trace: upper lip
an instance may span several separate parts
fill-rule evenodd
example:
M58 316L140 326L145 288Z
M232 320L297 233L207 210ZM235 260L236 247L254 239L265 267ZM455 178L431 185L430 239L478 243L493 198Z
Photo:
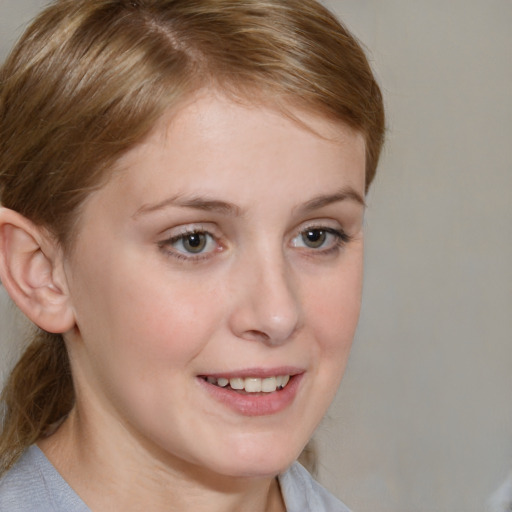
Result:
M285 366L280 367L266 368L248 368L237 370L232 370L224 372L205 373L198 376L202 377L223 378L231 379L229 378L264 378L287 375L293 376L299 374L304 373L305 370L297 367Z

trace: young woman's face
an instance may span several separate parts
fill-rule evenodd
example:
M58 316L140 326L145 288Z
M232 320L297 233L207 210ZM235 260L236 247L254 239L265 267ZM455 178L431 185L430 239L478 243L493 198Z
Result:
M310 129L271 109L234 103L220 96L203 93L159 125L147 140L124 156L113 179L88 198L81 215L78 236L65 267L77 328L66 335L71 356L81 418L90 425L101 425L101 435L113 446L123 443L167 462L234 476L266 476L282 471L297 457L329 406L342 376L358 319L362 279L365 146L363 137L348 128L297 110L293 111Z

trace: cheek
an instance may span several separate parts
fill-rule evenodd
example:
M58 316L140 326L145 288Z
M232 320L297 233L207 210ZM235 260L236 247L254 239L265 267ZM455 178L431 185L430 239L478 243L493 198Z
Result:
M331 272L323 279L315 279L315 285L309 282L308 293L304 294L303 307L307 332L305 338L310 356L309 378L307 383L309 387L308 402L305 408L311 423L304 424L308 435L312 433L332 402L340 384L348 358L359 316L361 294L362 268L360 264L347 266L340 266L337 272Z
M143 389L148 383L161 380L163 385L176 378L178 368L183 368L199 354L211 336L217 321L211 302L212 293L192 284L190 279L171 279L167 273L156 265L145 266L129 259L114 258L106 264L95 266L77 265L75 294L78 323L83 341L83 350L79 349L80 363L89 376L102 387L123 384L132 390Z
M114 409L131 423L143 429L158 429L161 422L168 423L165 411L172 411L173 403L189 402L190 384L190 376L194 374L194 360L203 351L216 327L218 315L211 306L211 293L205 293L190 287L190 280L183 282L174 280L170 283L161 277L155 278L148 273L145 279L132 279L127 272L120 272L124 279L103 275L103 279L87 280L95 289L86 303L81 304L84 329L82 333L84 351L78 353L79 359L74 369L81 388L91 392L109 407L114 403Z
M333 363L345 361L351 346L359 317L361 300L362 278L362 265L356 264L342 270L337 277L328 279L324 282L320 282L315 288L308 293L305 308L308 323L314 334L322 358L332 358Z
M141 362L145 360L157 365L178 366L195 358L205 346L215 330L218 320L211 300L212 294L190 286L190 282L174 281L167 283L160 279L154 282L148 280L143 287L139 287L135 296L123 301L123 307L114 315L118 333L123 333L120 342L129 345L141 355Z

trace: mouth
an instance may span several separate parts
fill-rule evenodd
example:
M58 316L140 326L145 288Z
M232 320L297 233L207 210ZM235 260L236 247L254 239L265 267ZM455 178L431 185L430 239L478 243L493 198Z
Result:
M293 403L301 388L301 383L305 374L305 370L282 367L284 368L272 370L268 369L246 370L227 374L199 375L197 377L204 390L217 401L224 404L237 413L246 416L265 416L275 414L285 410Z
M225 377L201 376L203 380L215 386L243 394L262 393L271 393L282 390L287 386L290 381L291 376L287 374L262 378L256 377L233 377L229 378Z

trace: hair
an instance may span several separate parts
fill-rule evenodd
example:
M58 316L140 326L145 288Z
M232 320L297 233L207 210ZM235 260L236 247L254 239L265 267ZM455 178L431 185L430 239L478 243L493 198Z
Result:
M373 181L384 136L384 112L381 94L361 45L329 11L314 0L57 0L44 10L28 28L0 70L0 202L51 232L66 251L72 244L76 224L84 199L108 180L109 170L120 156L145 138L165 111L202 89L215 88L239 100L265 102L283 109L295 105L348 125L364 135L366 147L366 188ZM40 331L16 365L3 391L3 430L0 436L0 471L8 469L28 446L51 432L52 426L64 419L74 405L74 395L70 365L62 335Z

